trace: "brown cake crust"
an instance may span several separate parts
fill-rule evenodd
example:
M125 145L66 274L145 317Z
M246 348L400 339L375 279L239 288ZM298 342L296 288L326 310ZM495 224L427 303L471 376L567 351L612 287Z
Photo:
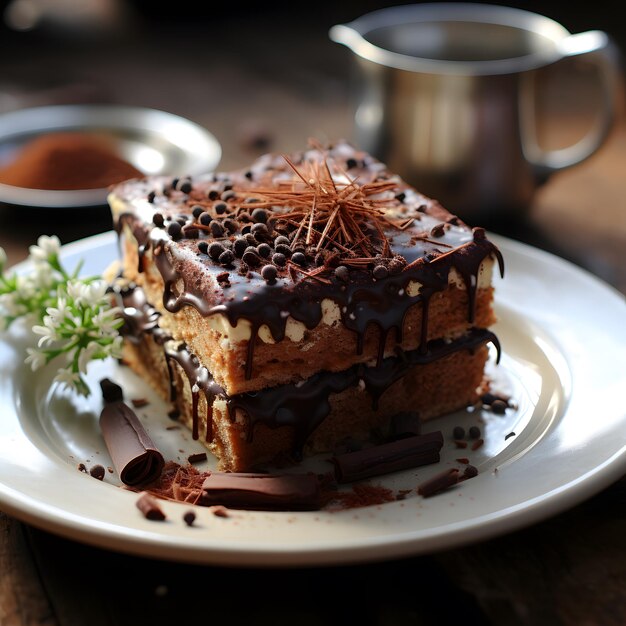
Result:
M304 451L307 455L332 451L346 438L369 440L373 431L383 434L389 431L391 416L407 410L416 411L423 421L475 404L487 387L483 372L488 355L487 347L483 344L474 350L461 350L428 364L415 366L403 377L391 385L381 396L375 407L372 398L361 385L351 386L329 398L330 412L307 440ZM179 419L191 430L196 426L198 438L217 458L219 471L246 471L267 464L294 464L298 459L293 457L294 443L294 431L290 426L270 427L263 423L252 424L244 412L239 409L231 416L224 398L215 397L210 399L200 393L195 414L191 383L183 368L174 364L172 383L175 392L174 404L180 413ZM150 384L166 402L171 400L170 375L162 346L147 332L140 342L125 342L124 357L129 366ZM206 434L210 419L210 437Z

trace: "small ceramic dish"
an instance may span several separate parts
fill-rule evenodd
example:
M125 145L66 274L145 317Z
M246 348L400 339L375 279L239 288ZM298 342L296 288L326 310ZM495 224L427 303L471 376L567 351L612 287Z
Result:
M88 104L84 105L61 105L45 106L13 111L0 115L0 167L9 163L26 143L45 133L58 132L92 132L109 136L118 155L146 175L198 175L213 171L217 167L222 155L221 146L215 137L203 127L185 118L160 110L111 104L102 105ZM43 208L72 208L102 205L106 203L107 189L61 190L47 190L18 187L0 183L0 203Z

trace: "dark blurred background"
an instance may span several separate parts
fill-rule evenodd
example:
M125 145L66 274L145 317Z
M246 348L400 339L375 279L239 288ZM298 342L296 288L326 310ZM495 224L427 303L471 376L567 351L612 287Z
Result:
M335 2L203 2L183 0L167 3L144 0L0 0L0 112L25 106L51 102L110 101L165 109L189 117L208 127L224 145L223 167L237 167L250 157L242 147L278 144L285 150L299 147L309 133L324 136L349 135L351 131L348 80L351 60L345 48L328 40L330 26L351 20L371 10L402 3L367 0ZM539 12L560 22L573 33L591 29L605 29L621 48L626 48L626 21L617 18L615 1L601 0L591 3L545 1L499 3Z
M352 137L352 112L350 96L351 61L348 49L329 40L328 31L332 25L350 21L371 10L403 3L368 0L335 2L203 2L187 0L166 3L143 0L0 0L0 113L30 106L58 103L109 102L158 108L187 117L211 131L223 146L221 169L244 167L261 152L274 148L286 151L301 149L310 136L322 140ZM497 224L498 231L556 252L587 267L620 288L626 288L622 236L626 236L623 172L624 132L586 164L555 176L538 196L525 223ZM592 2L516 1L499 3L537 12L562 23L572 33L598 28L607 32L622 51L626 49L626 23L618 13L618 3L606 0ZM548 148L572 144L586 132L584 110L590 91L583 93L573 81L554 108L544 129ZM83 236L110 226L106 210L97 221L93 211L67 226L64 239ZM37 225L24 233L24 241L54 227L62 217L39 213ZM0 230L14 228L22 213L0 206ZM591 254L585 238L591 228L598 244ZM598 218L590 222L585 211L592 206Z

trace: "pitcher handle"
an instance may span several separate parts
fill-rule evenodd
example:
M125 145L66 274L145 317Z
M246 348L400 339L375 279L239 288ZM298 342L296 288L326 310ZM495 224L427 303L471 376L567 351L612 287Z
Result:
M620 84L620 64L619 51L606 33L598 29L568 36L559 43L557 51L561 56L558 62L567 58L577 57L589 59L596 65L602 80L602 109L593 126L585 136L573 145L563 148L551 150L541 149L536 140L535 103L535 83L537 75L534 71L525 76L526 84L522 85L521 98L522 143L525 156L532 165L539 180L546 180L551 174L580 163L594 154L604 143L610 134L616 122L617 108L616 98Z

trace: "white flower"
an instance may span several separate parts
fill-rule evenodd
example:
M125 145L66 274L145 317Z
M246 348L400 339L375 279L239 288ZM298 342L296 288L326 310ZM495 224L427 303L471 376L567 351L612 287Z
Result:
M98 343L94 342L90 342L85 348L83 348L79 354L78 361L78 368L81 373L86 374L87 370L88 363L100 352L102 348Z
M46 310L47 316L51 319L52 324L57 325L62 323L67 317L71 317L71 312L67 304L67 300L63 297L59 297L57 301L57 307L48 307Z
M119 335L114 338L113 343L109 345L106 349L109 356L113 358L118 359L122 358L123 340L122 336Z
M89 307L96 307L104 303L107 287L107 282L99 280L101 281L95 281L84 286L83 294L84 304Z
M46 361L46 356L44 353L32 348L27 348L28 357L24 360L26 364L30 364L32 371L36 371L45 365Z
M112 309L103 309L93 316L92 321L96 328L100 336L111 336L117 334L117 325L118 321L117 316L120 312L120 309L116 307Z
M33 262L46 262L52 257L58 255L60 248L60 241L57 236L50 236L41 235L37 241L37 245L33 245L29 247L30 257Z
M33 272L31 278L31 284L33 288L38 291L49 291L54 282L54 275L53 270L48 263L35 263Z
M78 304L82 303L84 288L85 287L84 283L78 280L68 281L66 288L68 298Z
M54 378L54 382L62 384L63 386L78 390L81 380L80 376L77 372L73 372L67 368L60 368Z
M33 298L36 294L36 286L31 275L19 275L17 278L17 293L20 297L24 299L28 299Z
M24 313L23 307L18 303L14 293L8 293L0 295L0 312L4 315L11 317L16 317Z
M32 330L36 334L41 336L38 343L38 347L43 347L51 344L59 340L59 337L56 329L54 326L45 324L44 326L38 325L33 326ZM47 316L44 319L44 323L46 322Z

